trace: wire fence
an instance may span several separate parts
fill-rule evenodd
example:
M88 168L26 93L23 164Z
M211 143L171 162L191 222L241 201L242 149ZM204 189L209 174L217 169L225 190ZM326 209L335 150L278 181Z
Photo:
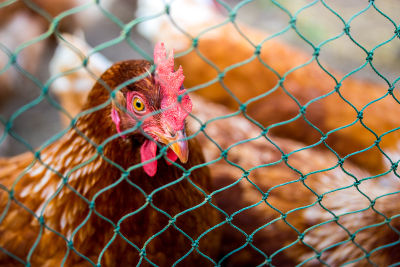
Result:
M71 6L55 14L43 7L43 2L10 0L0 3L0 9L11 15L17 5L44 19L47 30L10 49L0 38L0 50L8 57L0 74L9 77L10 70L16 70L19 76L29 79L36 88L40 88L40 96L21 106L8 118L0 117L4 132L0 138L0 145L9 137L24 145L29 153L12 159L0 159L0 264L32 266L70 266L77 264L92 266L157 265L167 263L175 265L254 266L278 266L307 265L400 266L399 183L397 149L397 138L400 126L396 112L400 103L396 90L400 77L389 78L374 65L375 55L380 48L400 40L399 18L389 17L379 7L378 1L366 1L365 7L346 20L326 0L309 1L295 12L290 12L285 1L267 1L287 15L289 22L283 30L263 36L256 44L238 21L237 14L254 0L241 1L234 5L218 0L213 2L220 10L222 19L215 23L211 20L194 35L170 15L176 7L173 2L164 4L161 12L134 18L126 23L104 7L101 1L94 1L78 6ZM119 84L111 85L91 68L91 59L97 54L120 43L126 43L144 59L154 63L152 56L130 36L137 26L162 17L170 18L170 23L186 40L188 45L177 54L176 61L184 67L187 91L193 94L194 110L188 118L193 132L187 140L199 139L207 161L196 160L191 166L169 161L176 170L164 181L137 181L128 177L144 174L142 168L147 162L126 166L124 161L115 162L110 149L122 137L140 129L141 123L118 134L98 139L91 138L91 132L79 123L109 107L125 87L145 79L149 74L128 78ZM22 54L28 47L53 38L65 43L82 58L82 63L43 80L30 72L21 60ZM57 80L85 69L91 78L107 88L109 94L106 100L100 99L91 107L75 115L53 98L50 88ZM94 8L119 29L118 36L100 44L85 54L65 37L61 30L63 22L80 13ZM13 125L16 119L42 102L49 102L53 111L67 116L68 126L50 138L37 149L15 131ZM318 4L336 18L344 29L337 34L316 44L308 39L297 25L299 15ZM326 47L339 38L349 39L365 58L363 63L342 76L319 60ZM368 12L378 13L394 33L370 49L365 48L352 33L352 23ZM208 33L229 26L252 53L239 61L234 55L222 56L217 41L207 46ZM92 169L100 164L111 170L114 177L108 181L87 183L97 190L90 190L77 178L90 177ZM312 53L295 52L276 39L293 30ZM380 84L354 80L354 75L370 67ZM159 154L149 162L167 159L167 148L158 144ZM255 91L232 83L241 84L241 80L254 80ZM200 171L210 167L211 183L200 178ZM108 206L113 201L124 208L119 211ZM120 196L121 189L128 186L130 195ZM258 69L239 70L256 62ZM71 156L86 149L82 157ZM266 113L268 104L277 109ZM167 110L158 110L148 116L154 116ZM151 227L151 217L160 228ZM211 78L204 73L208 68L212 73ZM229 64L219 62L224 56ZM125 208L124 201L134 205ZM176 197L169 196L176 188ZM220 103L210 105L209 100ZM170 247L179 244L186 247ZM58 179L53 186L50 181Z

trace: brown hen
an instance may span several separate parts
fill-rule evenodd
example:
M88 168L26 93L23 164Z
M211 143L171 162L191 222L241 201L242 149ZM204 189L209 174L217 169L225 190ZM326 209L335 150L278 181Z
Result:
M210 177L207 167L195 167L205 161L196 141L184 141L184 121L190 109L190 99L180 87L183 80L182 72L171 72L171 56L166 60L161 48L157 61L158 65L154 74L149 73L150 63L142 60L120 62L114 65L101 76L101 82L96 83L90 93L84 108L85 112L66 133L55 138L54 142L33 155L28 153L9 159L0 159L0 248L0 266L12 266L29 263L33 266L56 266L63 263L67 266L88 266L99 263L103 266L129 266L140 263L146 266L152 263L162 266L166 266L178 261L183 266L198 264L212 265L206 256L215 259L219 236L215 231L204 233L217 223L217 212L206 200L210 187ZM111 99L109 89L114 90L120 85L143 74L139 81L125 83L123 89L114 91L115 99ZM165 81L164 71L177 79ZM181 104L177 104L177 95L183 95ZM161 149L160 143L168 144L168 149ZM169 116L175 111L173 121ZM138 98L143 106L139 109ZM155 158L157 149L160 155Z

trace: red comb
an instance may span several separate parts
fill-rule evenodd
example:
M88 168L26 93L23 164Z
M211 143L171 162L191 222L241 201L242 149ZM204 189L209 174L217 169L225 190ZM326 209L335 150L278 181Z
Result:
M154 54L154 61L156 65L156 73L155 77L156 81L160 86L160 92L162 97L161 108L164 109L163 116L170 121L172 127L174 127L176 131L183 129L185 119L192 109L192 104L190 99L186 92L186 90L181 88L183 83L184 77L181 65L178 70L174 72L174 55L172 50L168 57L163 43L159 43L155 45ZM181 96L181 100L177 101L179 96Z

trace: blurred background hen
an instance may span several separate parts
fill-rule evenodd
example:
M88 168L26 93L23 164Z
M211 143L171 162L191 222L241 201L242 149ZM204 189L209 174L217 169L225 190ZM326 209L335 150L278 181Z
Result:
M116 36L105 37L107 27L118 32L120 28L100 23L108 20L104 17L99 22L103 33L95 36L93 29L83 22L65 29L83 29L95 50L86 44L82 33L72 34L63 33L58 36L58 47L49 65L52 92L65 110L61 112L63 127L70 127L71 119L78 114L96 78L114 62L126 58L126 54L143 57L151 46L137 32L154 44L163 41L177 52L176 63L185 69L185 87L192 91L193 110L187 122L193 135L188 138L200 140L201 147L190 147L189 163L194 151L202 150L211 172L213 190L212 201L221 211L207 224L220 223L211 233L223 232L222 241L212 249L220 256L213 259L226 266L255 266L261 264L279 266L292 266L296 264L321 265L385 266L399 262L398 243L400 229L398 200L400 187L397 173L399 122L397 116L400 110L397 99L396 64L385 64L392 68L394 73L388 73L379 59L385 57L380 48L372 54L351 49L354 43L342 46L344 57L336 59L338 52L325 45L315 49L297 43L293 47L291 39L278 39L271 34L271 28L260 29L263 20L287 26L288 22L274 15L275 4L248 3L234 10L239 11L233 21L224 3L232 7L239 6L239 1L177 0L170 3L167 16L164 1L144 1L135 2L117 1L121 6L113 10L125 24L132 19L132 10L136 10L136 17L146 18L129 32L130 37L125 44L95 46ZM326 8L320 3L306 10L317 10L308 19L315 25L317 20L327 24L319 13ZM390 80L381 79L372 69L360 68L357 72L357 54L361 54L360 65L367 62ZM289 24L309 38L302 30L305 23L298 11L297 19ZM290 10L305 6L305 1L279 1ZM397 8L393 1L375 4L388 13ZM271 8L270 19L255 14L260 6ZM370 13L360 29L371 27L368 20L378 23ZM155 144L147 140L147 150L154 156ZM337 9L342 12L349 3L337 1ZM144 169L150 176L157 168L147 164ZM242 17L254 22L252 27L240 22ZM353 39L357 29L352 21L350 29ZM359 4L350 7L363 9L369 3ZM389 54L394 55L395 47L391 41ZM58 113L52 112L52 121L58 121ZM386 36L381 41L395 37L392 32ZM208 247L212 242L204 241L203 246ZM139 49L134 51L127 43ZM179 258L176 253L171 261ZM157 163L166 165L162 159Z

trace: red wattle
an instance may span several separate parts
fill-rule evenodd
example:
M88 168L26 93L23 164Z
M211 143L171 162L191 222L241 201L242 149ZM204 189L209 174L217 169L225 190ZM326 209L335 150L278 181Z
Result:
M156 143L150 140L146 140L141 147L140 151L141 157L141 162L146 162L144 161L150 160L156 157L157 146ZM144 165L143 166L145 173L151 177L155 175L157 171L157 159L153 161L148 163Z
M167 151L167 158L174 162L176 161L178 157L175 153L174 151L173 151L169 148ZM169 165L173 164L167 160L166 161L168 165Z

